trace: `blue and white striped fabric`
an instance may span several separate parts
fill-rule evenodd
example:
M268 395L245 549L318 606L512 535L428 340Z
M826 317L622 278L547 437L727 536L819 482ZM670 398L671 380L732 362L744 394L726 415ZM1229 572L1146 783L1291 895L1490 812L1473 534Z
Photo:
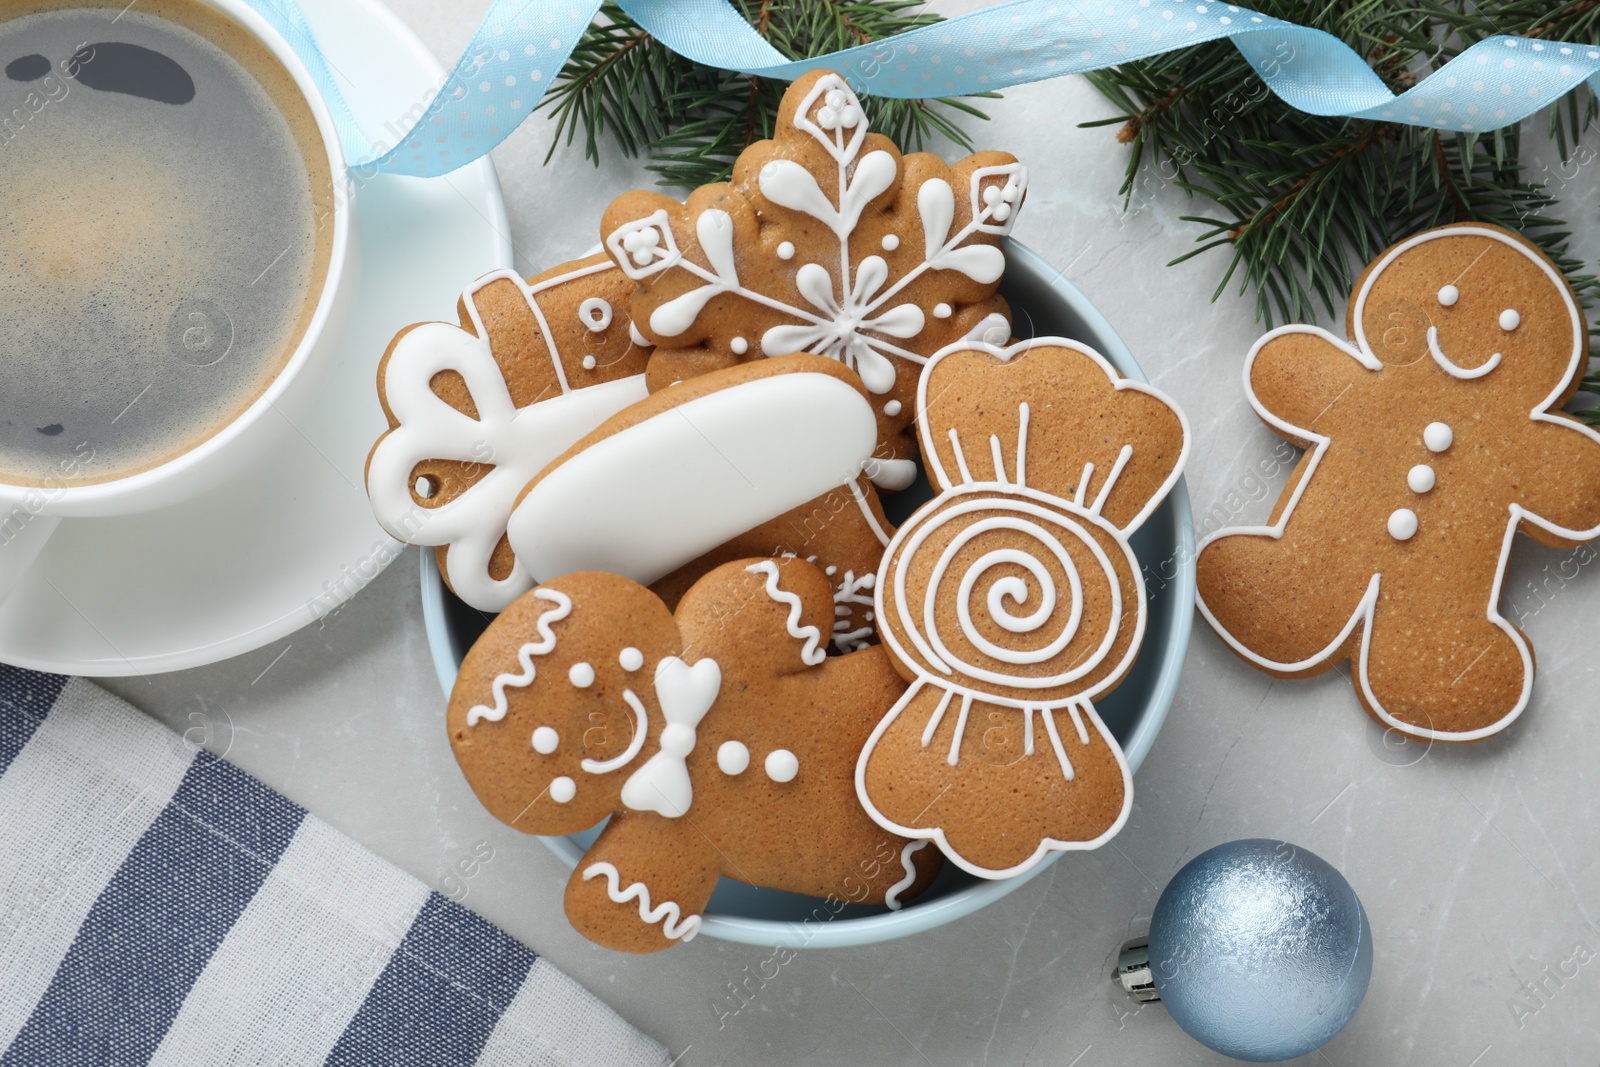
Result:
M207 752L191 752L175 734L89 682L0 667L0 1065L206 1064L663 1065L666 1052L525 945L370 853L240 770Z

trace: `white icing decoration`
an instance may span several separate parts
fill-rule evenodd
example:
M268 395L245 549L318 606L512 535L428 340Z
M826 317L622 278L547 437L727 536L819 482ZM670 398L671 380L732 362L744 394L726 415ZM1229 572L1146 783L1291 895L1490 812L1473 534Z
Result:
M855 475L877 447L877 420L872 406L854 386L828 374L793 372L759 378L693 398L594 443L544 472L530 487L506 527L512 545L529 568L544 577L586 570L608 571L647 585L734 537L848 482L860 494Z
M1418 530L1418 518L1414 511L1406 508L1400 508L1392 512L1387 521L1387 530L1392 537L1401 541L1409 540Z
M1577 431L1600 445L1600 432L1554 412L1561 407L1563 386L1578 369L1586 354L1587 326L1562 273L1513 239L1495 229L1468 225L1421 233L1389 249L1368 271L1354 302L1352 316L1357 325L1355 347L1317 327L1283 326L1261 337L1248 355L1244 372L1245 389L1251 405L1268 424L1312 444L1306 469L1274 525L1224 528L1197 545L1196 556L1211 542L1227 535L1266 535L1280 540L1297 504L1314 476L1331 439L1288 422L1268 411L1252 389L1250 378L1255 359L1264 346L1284 333L1314 333L1371 371L1381 371L1384 365L1373 354L1361 324L1366 300L1380 273L1397 257L1423 243L1444 237L1476 236L1501 242L1531 262L1561 296L1573 342L1566 373L1553 391L1530 410L1529 420L1559 425ZM1380 596L1382 574L1375 574L1344 628L1322 649L1295 663L1282 663L1257 654L1224 628L1199 595L1196 606L1219 635L1244 659L1275 673L1298 674L1321 664L1346 642L1359 624L1362 628L1361 645L1354 672L1366 705L1381 723L1404 734L1430 740L1472 742L1501 731L1517 719L1529 703L1534 673L1532 650L1519 631L1497 609L1516 531L1526 523L1575 542L1600 537L1600 525L1584 531L1565 528L1512 502L1498 560L1495 579L1486 603L1486 616L1518 649L1523 668L1522 685L1518 701L1499 721L1477 729L1457 732L1432 730L1395 718L1373 692L1368 671L1374 616ZM1450 426L1436 421L1424 431L1424 442L1431 451L1444 452L1454 441Z
M903 409L902 403L898 400L890 400L884 405L883 410L886 415L890 417L897 417Z
M915 482L919 468L914 460L906 459L883 459L872 457L866 461L865 470L869 478L877 488L893 492L903 490Z
M671 230L670 219L665 210L658 210L645 218L625 223L606 237L605 244L625 274L636 282L671 268L681 260L682 256Z
M462 297L473 332L439 322L415 327L399 339L387 361L382 381L383 396L398 425L381 438L371 455L365 482L376 519L388 534L406 542L430 547L447 546L444 563L452 589L466 602L482 611L501 611L536 582L520 559L505 578L491 577L489 564L517 495L534 475L605 419L647 395L643 374L575 389L566 381L556 340L536 297L550 288L615 268L602 262L531 285L510 270L487 275ZM474 295L484 286L504 281L516 285L534 314L554 368L561 392L517 409L492 351ZM428 459L492 465L488 472L455 498L432 506L419 506L413 496L415 467ZM435 375L452 371L462 376L478 417L453 409L430 388Z
M998 313L991 313L970 329L962 340L969 342L975 342L998 347L1004 345L1010 337L1011 327L1006 318Z
M652 908L648 887L640 882L631 883L625 889L621 887L621 876L617 868L609 862L600 861L591 864L584 869L582 877L585 882L602 875L607 879L607 894L614 903L623 904L637 898L640 918L645 922L653 925L664 920L662 931L666 938L686 943L694 938L700 928L701 920L698 915L681 918L681 910L675 902L665 901Z
M619 655L619 663L626 671L633 672L641 669L644 663L643 653L637 648L630 646L624 648Z
M1460 296L1459 289L1454 284L1447 284L1440 289L1437 295L1438 302L1441 306L1448 307L1454 306L1458 301Z
M764 771L770 779L781 784L791 782L799 773L799 761L792 751L784 749L776 749L768 754L764 762Z
M732 352L738 355L743 355L748 351L749 345L747 340L741 336L735 336L730 343L730 348Z
M586 370L594 370L597 365L597 359L591 354L584 357L582 361L582 367Z
M809 625L800 625L803 609L802 601L797 594L783 590L778 586L779 570L777 563L772 560L764 560L746 567L748 573L765 575L765 591L769 598L788 607L786 626L791 637L805 642L801 652L801 661L810 666L816 666L826 658L826 651L821 647L822 635L817 627Z
M596 333L602 332L611 325L613 318L613 310L611 304L602 298L592 297L584 300L578 308L578 316L589 331Z
M1508 332L1516 330L1521 323L1520 313L1515 309L1504 309L1499 316L1499 324L1501 329Z
M930 359L918 384L917 423L930 479L942 492L897 532L886 551L875 589L875 605L882 638L898 661L910 666L917 678L870 736L856 764L856 796L879 826L904 836L934 841L960 868L988 879L1014 876L1033 868L1048 852L1096 848L1120 831L1132 808L1132 776L1120 747L1100 718L1091 700L1120 679L1138 653L1147 621L1143 577L1128 540L1171 492L1185 467L1192 441L1187 418L1161 391L1119 375L1100 354L1066 338L1042 338L1005 348L968 341L950 346ZM1114 755L1122 776L1123 804L1113 824L1092 841L1042 840L1030 856L1005 869L985 868L956 852L940 826L903 826L880 811L866 788L866 767L883 736L928 685L942 693L920 737L929 746L957 695L961 696L946 763L958 766L973 701L1016 709L1024 716L1026 757L1035 755L1034 716L1042 716L1051 754L1066 781L1076 774L1054 717L1063 709L1073 721L1077 742L1087 746L1096 735ZM1183 430L1182 448L1168 476L1120 530L1101 515L1133 450L1125 445L1103 480L1094 485L1092 462L1078 483L1076 502L1028 486L1029 405L1019 404L1015 456L1008 469L1003 442L988 438L981 452L962 445L957 428L930 423L929 382L941 359L974 349L1008 361L1035 345L1062 346L1093 360L1118 392L1126 390L1153 397L1173 410ZM957 626L968 646L1002 665L1022 666L1043 661L1067 648L1083 622L1083 581L1067 545L1093 561L1109 595L1110 610L1094 623L1105 631L1093 650L1047 679L961 660L939 633L936 606L940 580L971 540L991 531L1007 534L1007 543L964 564L955 598ZM912 605L906 583L917 553L935 529L974 514L983 515L953 537L925 567L927 595ZM974 624L979 609L1005 633L1036 634L1048 626L1049 642L1029 641L1014 648L991 640ZM1131 614L1131 639L1117 664L1107 663L1127 614ZM936 435L947 431L957 473L946 471ZM984 572L1003 564L1010 572L989 584L981 598L975 593ZM1137 595L1124 604L1122 587L1130 579ZM1058 693L1018 697L1014 691L1048 689ZM1064 586L1052 577L1043 560L1060 568ZM1101 546L1101 537L1117 545L1111 554ZM1082 683L1091 672L1099 672L1099 681ZM897 626L881 625L886 616L897 620ZM1016 533L1033 547L1017 544Z
M900 244L900 238L896 235L892 233L885 235L882 239L881 243L884 250L889 251L893 251L897 250Z
M850 621L856 607L871 607L875 604L872 593L876 583L876 574L868 573L857 578L853 570L847 569L837 584L833 598L837 618L834 624L832 638L834 646L841 652L857 651L868 646L875 631L871 625L852 629ZM872 612L868 611L864 614L869 623L872 618ZM828 568L829 576L833 576L836 568Z
M1430 354L1437 364L1450 375L1459 379L1468 380L1483 377L1499 366L1503 358L1501 353L1495 352L1482 364L1476 368L1466 369L1461 367L1446 356L1442 351L1438 343L1436 327L1429 326L1426 335L1427 342Z
M749 767L750 755L747 745L735 740L722 742L717 751L717 763L720 770L730 776L736 776L743 773Z
M555 803L562 804L569 803L576 795L576 784L573 779L567 776L559 776L550 782L549 793L551 798Z
M891 911L899 910L904 906L899 900L899 895L909 889L915 881L917 874L912 857L929 843L925 840L914 840L907 843L901 851L900 860L905 875L888 889L885 895L884 904Z
M889 341L916 337L927 324L923 310L913 303L890 303L903 289L928 270L954 270L984 285L997 282L1004 270L1004 254L994 245L963 245L974 233L1001 234L1009 232L1026 186L1026 169L1019 164L980 168L970 175L971 221L953 236L955 194L947 180L925 180L916 194L924 229L924 259L890 285L887 263L875 254L852 265L849 240L868 205L892 187L900 171L895 156L880 149L861 154L868 126L857 97L841 77L829 74L818 81L795 114L794 124L822 144L837 164L837 187L826 193L810 170L787 158L768 161L756 177L760 191L770 203L817 218L837 237L840 252L837 264L802 263L794 279L807 307L798 307L744 286L737 275L731 218L721 209L704 210L695 220L696 234L710 269L683 257L672 237L665 210L618 227L605 241L631 278L642 279L674 265L706 283L662 304L649 317L655 334L673 338L687 331L712 297L731 292L797 321L770 327L760 339L760 350L769 357L807 351L835 358L856 370L870 391L881 394L893 387L897 372L890 355L922 364L924 357ZM784 241L777 254L786 261L796 253L793 243Z
M688 811L693 799L693 790L686 762L696 743L696 729L715 701L720 691L721 673L717 661L707 658L701 659L691 666L675 656L667 656L658 663L654 681L657 699L665 722L659 741L659 750L628 778L621 791L621 803L634 810L655 812L669 818L680 817Z
M502 673L494 679L491 685L493 705L476 705L467 712L466 722L469 727L476 725L481 718L500 722L509 708L505 690L512 686L520 688L530 685L537 675L533 657L550 653L556 646L556 637L550 625L567 618L572 611L572 600L564 594L554 589L536 589L533 595L537 598L555 604L554 608L541 614L536 623L537 640L523 644L518 651L518 660L522 668L520 674Z
M630 341L636 346L643 348L647 348L652 347L650 342L642 333L638 328L637 324L630 319L629 326L629 333Z
M893 387L897 375L894 366L880 348L905 356L904 351L858 331L865 330L898 338L914 338L925 326L923 311L914 304L902 303L873 318L861 313L888 279L887 263L879 256L867 256L858 267L853 287L842 304L835 299L831 275L820 264L808 263L799 268L795 281L800 292L823 316L810 315L810 324L773 326L761 338L762 351L770 357L808 350L831 357L855 369L869 390L881 394ZM810 174L795 166L798 173Z
M622 693L624 702L634 714L635 720L633 735L627 748L617 756L605 761L585 759L580 762L581 768L588 773L597 775L609 773L626 765L633 760L644 745L648 732L648 717L645 709L635 693L626 688Z
M532 746L536 752L545 755L553 754L559 746L559 733L550 726L540 726L533 732L531 740Z
M577 688L587 688L593 684L596 676L593 666L586 662L577 662L569 670L569 681Z
M1434 469L1429 464L1417 464L1410 469L1407 478L1407 482L1410 489L1418 494L1430 492L1436 484L1436 477Z
M934 317L940 319L947 319L951 317L953 313L953 309L949 303L941 302L936 304L932 312Z

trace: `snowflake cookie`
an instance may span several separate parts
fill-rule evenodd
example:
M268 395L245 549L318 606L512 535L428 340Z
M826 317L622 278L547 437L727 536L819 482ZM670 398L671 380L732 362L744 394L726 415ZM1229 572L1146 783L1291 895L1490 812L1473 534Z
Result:
M1199 609L1233 650L1251 664L1280 678L1317 674L1348 659L1360 703L1382 725L1420 738L1472 742L1505 728L1527 707L1535 670L1527 639L1498 610L1505 570L1518 531L1548 546L1572 546L1600 535L1600 435L1560 411L1577 390L1588 361L1587 327L1573 293L1558 269L1533 244L1501 228L1467 223L1429 230L1392 246L1370 265L1356 287L1347 317L1348 342L1313 326L1291 325L1270 332L1255 345L1245 363L1245 389L1257 413L1276 433L1306 450L1265 525L1223 530L1201 546L1198 564Z
M830 657L824 647L835 609L828 581L814 566L792 559L738 560L715 569L686 592L675 613L645 588L619 576L596 572L571 574L539 586L499 615L465 658L451 697L447 724L457 760L479 799L495 817L528 834L572 834L610 819L569 878L565 904L572 925L600 945L631 952L655 952L692 937L719 877L848 902L896 908L927 885L940 867L935 851L879 828L862 811L851 788L850 767L873 725L905 688L881 647Z
M892 540L876 578L876 604L884 646L911 687L872 733L857 763L857 793L874 820L893 833L935 841L951 861L984 878L1006 877L1025 872L1051 851L1097 847L1119 831L1131 807L1132 778L1120 747L1092 703L1122 681L1139 651L1147 619L1143 579L1128 539L1173 489L1188 455L1188 428L1182 413L1160 391L1120 376L1099 354L1067 339L1041 338L1008 348L970 343L939 353L920 374L917 422L929 475L943 491L911 517Z
M773 140L756 143L740 154L731 182L700 187L682 204L652 191L625 194L609 205L602 224L603 245L619 267L641 284L631 310L642 334L658 348L648 372L652 390L731 363L804 351L829 356L856 370L875 400L880 443L874 478L884 488L903 488L914 476L914 441L909 433L918 369L938 349L967 336L1003 344L1010 337L1009 308L995 293L1006 263L997 241L1011 229L1026 192L1026 169L1007 153L981 152L949 166L932 154L902 155L889 139L871 132L859 100L840 74L823 71L802 76L784 95Z
M498 611L533 585L533 578L515 557L504 532L516 496L540 469L610 415L647 395L644 374L650 351L629 320L628 301L635 284L600 254L554 268L526 281L508 270L488 274L462 295L458 307L460 325L425 323L408 327L395 338L378 369L379 394L391 428L377 441L367 462L366 483L377 520L389 534L408 543L437 547L441 572L456 594L480 611Z

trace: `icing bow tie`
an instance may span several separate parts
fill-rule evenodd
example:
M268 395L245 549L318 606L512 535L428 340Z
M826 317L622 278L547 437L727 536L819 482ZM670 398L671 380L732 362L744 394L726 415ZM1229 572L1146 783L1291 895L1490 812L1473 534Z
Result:
M693 790L685 760L696 744L696 729L717 698L721 682L720 667L714 659L701 659L691 666L678 657L669 656L659 662L654 681L657 698L665 723L660 738L660 749L627 779L621 791L622 804L633 810L652 811L669 818L680 817L686 813L692 801Z

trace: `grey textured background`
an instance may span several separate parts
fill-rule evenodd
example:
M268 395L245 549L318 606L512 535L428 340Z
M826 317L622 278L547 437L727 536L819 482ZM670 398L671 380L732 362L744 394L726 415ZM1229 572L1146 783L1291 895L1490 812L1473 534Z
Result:
M1106 980L1121 940L1144 929L1162 884L1188 859L1214 844L1243 836L1285 837L1343 869L1370 912L1378 951L1370 994L1349 1028L1306 1064L1474 1067L1530 1063L1592 1067L1600 1060L1600 856L1593 827L1600 790L1594 636L1600 589L1592 554L1553 552L1522 541L1507 585L1507 603L1537 644L1540 673L1532 708L1501 738L1467 748L1394 744L1361 713L1343 671L1306 681L1275 681L1244 667L1198 624L1177 703L1136 783L1136 807L1121 837L1097 853L1075 854L986 912L909 940L858 949L805 951L762 982L767 950L703 939L650 958L629 958L594 947L569 930L560 910L566 871L540 846L492 820L476 803L452 761L441 725L443 700L427 657L413 549L339 612L281 642L210 668L112 683L129 700L229 757L371 848L526 940L691 1064L835 1063L1124 1065L1225 1063L1184 1036L1158 1004L1138 1009ZM1263 521L1288 469L1259 478L1278 441L1250 413L1238 380L1243 356L1259 331L1247 301L1208 298L1223 265L1218 253L1168 269L1195 236L1181 192L1151 183L1126 217L1116 193L1126 158L1114 131L1074 128L1109 109L1080 78L1010 90L973 129L980 146L1012 149L1032 168L1032 187L1015 235L1057 263L1100 306L1152 378L1188 409L1197 438L1188 478L1198 522ZM550 126L538 116L495 152L521 268L527 274L572 256L597 240L598 213L614 194L650 183L639 166L611 156L597 172L572 148L543 166ZM463 49L489 0L393 0L397 11L447 64ZM1565 183L1563 208L1590 260L1600 248L1593 167ZM482 842L494 853L470 880L452 873ZM718 1021L738 1004L729 983L746 983L748 1007Z

